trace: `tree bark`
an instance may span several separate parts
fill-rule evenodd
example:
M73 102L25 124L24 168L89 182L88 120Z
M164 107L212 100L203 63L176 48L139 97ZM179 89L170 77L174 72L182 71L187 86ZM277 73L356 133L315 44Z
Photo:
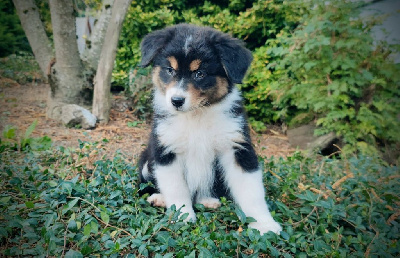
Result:
M53 57L51 44L47 37L36 6L33 0L13 0L23 27L42 71L48 77L51 90L47 103L47 117L66 123L62 118L72 115L74 122L81 121L81 116L76 117L76 112L64 107L74 107L77 111L75 104L80 105L84 104L84 93L93 83L91 75L96 67L95 87L93 103L93 113L103 122L108 122L110 106L110 83L122 24L132 0L116 0L111 10L111 18L107 18L110 14L106 7L114 0L104 0L103 11L100 18L101 22L94 31L96 48L102 51L93 49L91 65L81 60L77 46L75 18L73 1L57 0L49 0L55 53L55 60ZM80 112L86 120L90 120L89 128L93 127L96 119L89 111L79 108Z
M48 70L51 61L53 57L53 53L51 43L46 34L44 27L42 23L38 9L33 0L13 0L14 6L16 7L17 13L20 19L22 27L28 39L30 45L41 70L44 76L47 77Z
M90 37L90 47L86 48L82 56L82 60L88 64L90 68L94 71L97 69L101 53L102 47L109 22L111 18L112 12L112 7L114 0L103 0L102 8L101 9L101 13L96 22L92 31L93 31Z
M80 105L83 103L82 90L87 83L84 77L83 66L79 55L76 38L75 17L72 1L56 0L49 0L50 8L56 59L56 63L52 69L49 78L51 92L48 101L48 106L47 113L48 117L58 120L60 120L61 112L61 107L66 104L76 104Z
M118 47L118 41L124 19L132 0L119 0L114 3L112 10L112 16L108 26L105 38L105 42L103 43L100 60L98 66L95 81L93 104L92 112L101 123L107 123L109 119L109 113L111 104L110 101L110 88L112 72L116 55L117 45Z

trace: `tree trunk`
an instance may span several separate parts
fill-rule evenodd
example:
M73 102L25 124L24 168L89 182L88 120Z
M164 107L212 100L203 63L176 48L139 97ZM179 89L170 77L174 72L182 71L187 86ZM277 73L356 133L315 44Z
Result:
M53 54L50 40L48 38L41 20L39 12L33 0L12 0L15 6L19 17L21 22L22 27L28 39L30 45L41 70L45 77L47 77L48 70Z
M111 104L110 101L110 88L112 72L116 55L116 52L121 29L125 17L132 0L121 0L115 2L112 9L112 16L106 32L105 41L103 44L100 58L95 79L95 83L93 103L93 113L101 123L107 123L109 119L109 113Z
M61 107L66 104L76 104L81 105L83 102L82 91L87 83L84 77L83 66L79 54L77 45L74 10L72 1L56 0L49 0L53 33L53 37L55 49L56 61L49 77L51 92L48 101L48 106L47 113L48 117L58 120L61 118Z
M111 18L112 12L112 7L114 0L103 0L102 8L101 9L101 13L96 22L89 40L90 44L88 48L86 48L82 56L82 60L88 64L94 72L97 68L101 53L102 47L109 22Z
M52 50L50 42L47 37L36 6L33 0L13 0L25 32L43 73L48 76L51 89L47 103L47 117L60 121L69 126L79 124L86 128L91 128L95 126L96 118L88 110L76 105L82 105L84 100L84 94L93 84L91 76L97 68L95 95L93 102L93 109L100 120L107 122L110 106L109 98L111 77L118 44L118 40L124 18L132 0L117 0L112 8L112 19L106 18L110 15L109 6L114 0L104 0L103 11L100 18L101 24L95 27L95 48L101 48L101 52L94 49L91 63L97 67L92 67L88 62L83 63L79 55L76 37L76 28L73 1L57 0L49 0L55 51L55 61L52 57ZM111 20L104 36L105 27L107 27L107 20ZM105 43L103 38L107 39Z

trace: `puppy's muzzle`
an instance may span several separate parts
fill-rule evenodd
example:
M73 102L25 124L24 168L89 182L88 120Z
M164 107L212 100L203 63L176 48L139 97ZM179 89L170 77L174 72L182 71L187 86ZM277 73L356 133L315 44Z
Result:
M181 108L185 102L185 98L180 96L172 96L171 98L171 102L173 106L177 109Z

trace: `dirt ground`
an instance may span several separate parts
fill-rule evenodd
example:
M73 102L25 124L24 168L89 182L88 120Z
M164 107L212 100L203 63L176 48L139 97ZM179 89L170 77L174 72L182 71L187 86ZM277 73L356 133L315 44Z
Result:
M99 126L92 130L88 130L67 128L60 123L46 117L46 103L49 87L47 84L29 83L31 84L21 85L14 81L0 77L0 132L7 126L13 126L17 128L17 134L22 135L29 126L37 119L38 123L32 135L34 137L48 136L52 139L54 146L60 146L77 148L79 146L78 139L91 142L106 139L110 141L106 146L107 153L111 156L118 150L130 161L136 161L147 141L150 129L150 122L140 124L136 127L128 127L128 122L132 122L137 121L136 117L127 109L124 111L117 111L115 107L111 111L111 118L109 123L104 126ZM279 132L279 128L275 127L271 127L266 133L260 134L252 133L252 137L254 145L258 154L265 157L285 157L295 151L289 145L287 137ZM113 97L113 101L116 102L124 97L117 95Z

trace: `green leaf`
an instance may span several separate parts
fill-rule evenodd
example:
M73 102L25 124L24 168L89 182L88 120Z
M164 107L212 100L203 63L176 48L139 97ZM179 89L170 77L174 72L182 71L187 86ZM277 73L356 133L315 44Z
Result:
M93 221L90 223L91 229L91 231L95 234L99 233L98 232L98 228L99 226L97 222Z
M82 253L74 250L70 249L65 255L66 258L79 258L83 257Z
M148 252L146 248L148 246L146 244L142 244L139 248L138 250L139 254L146 255Z
M77 229L78 228L77 223L75 220L70 220L68 224L68 226L67 226L70 231L75 232Z
M14 127L6 126L6 127L3 131L3 137L7 139L14 139L16 134L15 133L16 129Z
M62 211L62 215L64 215L66 213L72 208L76 205L79 200L80 199L75 198L77 199L74 199L69 202L65 205L64 206Z
M35 206L33 202L29 201L28 201L26 202L25 203L26 207L29 208L34 208L34 206Z
M194 249L188 256L185 256L185 258L196 258L196 253Z
M24 137L24 139L28 139L33 132L38 122L37 118L27 129L25 132Z
M316 63L318 62L311 61L309 62L308 62L304 64L304 69L305 67L306 71L308 71L313 67L318 64Z
M198 248L200 252L199 251L199 256L197 257L211 257L213 256L211 252L208 249L201 246L198 247Z
M0 228L0 237L8 238L6 237L8 237L8 233L6 229L1 227Z
M109 223L110 219L110 218L107 212L103 211L99 214L101 215L101 219L107 224Z
M290 237L289 234L284 231L281 231L280 234L281 237L286 240L289 240Z
M235 212L242 224L244 224L246 221L246 216L244 212L237 206L235 208Z
M84 226L84 230L83 233L85 236L89 236L91 232L91 228L92 230L91 224L87 224Z
M54 187L58 186L58 183L56 181L52 180L48 182L48 184L50 187Z
M9 195L8 197L4 197L0 198L0 204L4 205L8 203L11 199L11 198Z

